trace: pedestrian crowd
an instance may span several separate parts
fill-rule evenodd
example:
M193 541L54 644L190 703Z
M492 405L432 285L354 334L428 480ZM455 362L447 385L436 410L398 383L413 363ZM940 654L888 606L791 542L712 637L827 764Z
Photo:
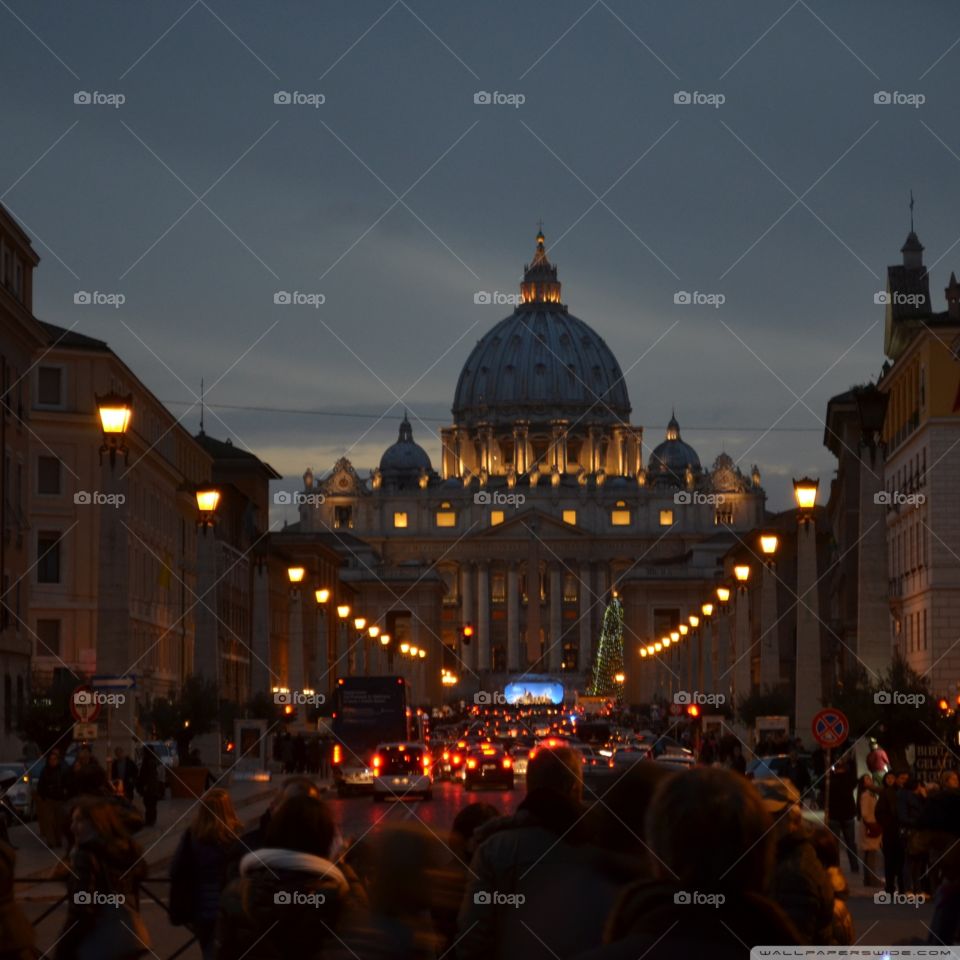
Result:
M540 750L529 762L524 799L509 813L489 803L470 803L458 813L447 836L416 817L382 823L354 843L345 838L312 777L290 775L258 822L245 831L226 790L210 789L200 799L170 865L169 920L195 935L205 960L347 960L513 960L673 960L678 957L746 958L752 945L851 945L856 940L843 861L868 885L879 885L881 856L887 894L937 894L930 943L956 943L960 918L960 785L955 774L946 775L932 796L910 777L879 768L857 778L853 756L841 754L833 765L824 824L813 818L790 779L749 780L729 760L682 770L653 761L638 761L615 779L592 804L585 799L581 756L568 746ZM53 953L55 960L125 960L150 953L150 939L139 911L144 859L125 806L103 790L105 780L89 758L78 760L85 796L63 801L69 810L68 914ZM12 897L7 849L0 848L0 959L34 960L32 932ZM143 773L114 762L111 777L137 788Z

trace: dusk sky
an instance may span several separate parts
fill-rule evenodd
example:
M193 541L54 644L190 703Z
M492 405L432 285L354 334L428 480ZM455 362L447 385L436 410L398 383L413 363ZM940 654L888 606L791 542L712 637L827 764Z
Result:
M42 260L34 282L37 317L105 340L193 433L198 428L200 378L207 384L206 432L250 448L287 477L326 471L344 454L364 473L376 465L406 409L435 466L459 371L476 340L512 307L474 303L477 292L515 294L540 218L569 309L600 333L618 358L648 450L661 440L671 409L706 467L725 449L747 470L758 463L772 510L788 506L790 477L812 472L828 485L834 461L821 442L827 398L876 376L883 361L883 308L873 303L910 227L909 192L938 311L951 268L960 270L960 138L956 98L960 73L960 5L943 1L909 7L893 2L578 2L454 4L424 0L359 2L35 2L0 0L1 199L30 235ZM73 304L77 290L123 295L123 306ZM721 306L673 303L680 290L723 297ZM323 297L322 305L273 303L279 290ZM481 90L509 102L474 103ZM78 91L104 102L75 104Z

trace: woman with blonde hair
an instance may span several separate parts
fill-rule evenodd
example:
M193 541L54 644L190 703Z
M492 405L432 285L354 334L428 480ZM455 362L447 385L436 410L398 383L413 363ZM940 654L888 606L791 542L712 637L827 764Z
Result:
M221 893L231 867L243 852L239 839L243 826L236 813L227 790L216 788L208 791L201 799L189 828L185 831L172 861L170 879L170 915L172 924L188 926L195 935L206 960L214 956L214 937Z

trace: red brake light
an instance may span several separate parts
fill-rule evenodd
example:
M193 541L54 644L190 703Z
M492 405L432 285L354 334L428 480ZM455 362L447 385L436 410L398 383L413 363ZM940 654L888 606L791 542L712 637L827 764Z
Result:
M333 748L333 752L332 761L333 764L340 764L342 761L342 749L339 744L335 744Z
M382 764L382 759L379 755L375 755L372 759L372 765L374 769L379 769Z
M447 761L450 759L450 755L448 751L443 751L442 756L443 761Z
M508 757L504 757L502 763L503 769L509 769L512 765L512 760Z
M469 758L466 765L468 769L475 769L477 766L477 762L474 758Z
M463 758L458 754L454 754L452 758L452 764L455 766L461 764Z
M422 763L424 768L429 767L431 763L431 759L430 754L424 753L422 757Z

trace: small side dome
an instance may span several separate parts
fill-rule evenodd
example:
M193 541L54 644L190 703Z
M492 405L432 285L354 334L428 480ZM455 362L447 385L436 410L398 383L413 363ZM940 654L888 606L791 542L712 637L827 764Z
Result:
M679 424L674 413L668 423L665 440L656 447L649 458L648 469L651 480L661 479L684 484L688 468L695 476L703 471L698 455L694 449L681 439Z
M432 473L432 464L426 451L413 440L411 425L405 413L399 429L398 440L383 453L378 467L385 481L400 476L418 478L422 472Z

